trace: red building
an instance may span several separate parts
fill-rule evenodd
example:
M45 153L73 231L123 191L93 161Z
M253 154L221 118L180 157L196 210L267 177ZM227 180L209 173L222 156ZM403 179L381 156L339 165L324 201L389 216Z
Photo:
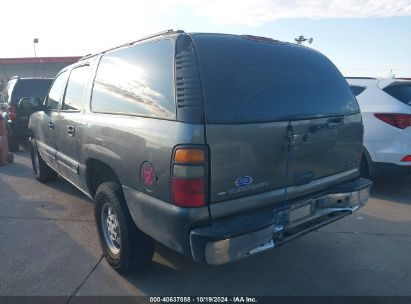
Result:
M76 56L70 57L43 57L13 58L0 58L0 90L3 84L12 76L29 77L54 77L57 73L59 71L66 66L77 61L82 57Z

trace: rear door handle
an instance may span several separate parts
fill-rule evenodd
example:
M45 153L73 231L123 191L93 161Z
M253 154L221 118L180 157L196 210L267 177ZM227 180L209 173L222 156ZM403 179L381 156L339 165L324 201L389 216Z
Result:
M50 129L54 129L54 122L52 121L51 120L48 124L48 125Z
M74 136L75 132L75 127L73 125L69 125L68 127L67 125L67 131L68 135L73 136Z

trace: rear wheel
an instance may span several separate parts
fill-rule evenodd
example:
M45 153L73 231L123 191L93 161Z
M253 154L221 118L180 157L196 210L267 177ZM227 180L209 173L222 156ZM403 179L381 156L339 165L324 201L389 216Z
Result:
M35 176L37 180L44 183L52 180L56 179L57 175L57 171L56 173L51 167L47 165L41 157L38 151L35 141L33 140L31 143L31 155L32 165Z
M19 150L19 140L16 136L10 135L12 136L8 136L8 140L9 150L12 152L18 152Z
M97 189L95 198L94 213L103 253L107 261L114 269L123 274L134 271L150 264L154 253L154 240L137 228L129 212L120 184L113 182L103 182Z

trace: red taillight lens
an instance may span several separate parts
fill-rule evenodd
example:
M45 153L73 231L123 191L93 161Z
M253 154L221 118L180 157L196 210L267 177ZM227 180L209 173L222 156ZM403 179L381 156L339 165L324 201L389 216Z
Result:
M11 120L16 120L17 116L16 114L16 110L14 106L13 105L9 105L7 109L8 113L8 118Z
M178 206L185 207L200 207L205 205L205 192L204 179L185 179L173 177L172 182L172 195L174 204Z
M403 157L401 161L402 162L411 162L411 155L406 155L408 156Z
M171 197L174 204L181 207L201 207L206 205L207 199L207 195L206 195L208 187L207 181L208 155L208 151L206 147L197 145L195 146L186 146L181 145L175 149L173 156L171 167L172 178L171 179Z
M375 117L395 127L402 129L404 129L410 126L411 126L411 115L407 114L388 114L384 113L386 114L374 114Z

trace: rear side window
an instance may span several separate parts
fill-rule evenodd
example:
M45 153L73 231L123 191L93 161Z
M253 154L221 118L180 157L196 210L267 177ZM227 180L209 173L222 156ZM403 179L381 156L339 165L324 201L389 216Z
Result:
M175 118L174 83L174 48L172 40L162 40L158 41L134 46L113 52L103 56L99 65L93 89L91 107L92 111L99 112L127 114L156 117L171 119Z
M401 85L395 85L384 88L384 91L393 97L408 105L411 105L411 84L405 84Z
M12 92L11 99L14 102L19 102L21 98L26 97L36 97L43 101L47 93L53 80L51 79L19 79L16 83Z
M359 112L359 107L349 87L341 74L333 64L324 56L312 50L305 48L283 43L271 43L256 41L236 36L222 35L194 34L193 39L197 52L203 79L207 122L216 123L257 122L327 116L338 114Z
M351 85L350 87L355 97L356 96L357 96L361 94L366 88L366 87Z
M0 102L3 103L8 103L9 101L9 99L12 93L12 91L16 82L16 80L12 80L14 81L9 81L1 95L1 99Z
M68 72L66 71L58 75L53 83L47 98L46 103L46 110L57 110L60 108L60 104L62 100L68 76Z
M80 111L82 107L83 101L83 96L87 83L89 76L89 72L90 68L87 64L86 66L81 66L73 69L70 74L69 80L67 86L63 105L61 110L74 111Z

